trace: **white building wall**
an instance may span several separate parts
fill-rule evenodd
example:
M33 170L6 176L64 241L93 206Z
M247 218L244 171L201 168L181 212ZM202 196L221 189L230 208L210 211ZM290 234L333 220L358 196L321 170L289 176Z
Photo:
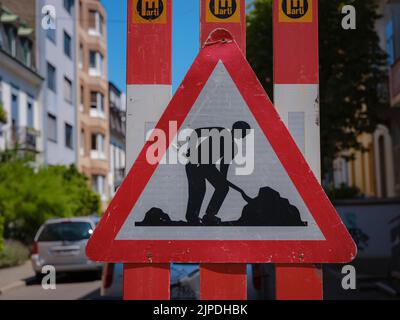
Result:
M42 134L42 124L41 119L42 107L40 101L40 88L30 84L28 80L12 73L2 66L0 66L0 71L1 87L3 107L7 115L7 123L1 125L0 144L0 149L3 150L8 146L10 146L11 138L12 106L12 95L14 92L17 96L18 108L18 127L27 127L27 103L29 98L33 102L34 118L34 129L39 131L40 135ZM38 151L43 152L42 144L39 136L37 141ZM16 64L18 62L12 62Z
M44 90L43 101L44 109L42 117L44 125L44 137L46 163L54 165L58 164L63 165L75 164L77 160L77 151L76 98L76 71L75 64L76 58L75 41L76 35L75 10L72 10L71 16L64 8L63 1L57 0L37 0L37 13L38 19L37 24L38 64L41 75L46 79L43 85ZM43 17L41 10L44 5L53 5L56 10L56 40L54 44L47 36L47 31L41 28L41 21ZM47 140L47 116L48 112L57 117L57 142ZM48 89L47 80L47 63L52 64L56 69L56 93ZM65 76L72 81L72 103L67 102L64 98L64 78ZM73 127L73 148L72 150L65 145L65 122ZM64 30L71 38L71 59L64 52Z

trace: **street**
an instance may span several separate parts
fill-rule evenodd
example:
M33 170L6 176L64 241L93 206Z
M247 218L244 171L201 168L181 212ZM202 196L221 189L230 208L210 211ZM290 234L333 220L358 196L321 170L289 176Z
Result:
M73 300L86 299L90 300L95 299L101 299L100 292L100 286L101 282L98 274L92 273L58 274L56 280L56 290L43 290L41 282L34 277L34 273L29 261L17 267L9 268L0 270L0 300L29 300L33 299L40 300Z
M40 282L34 276L29 261L18 267L0 270L0 300L104 300L108 299L100 296L100 290L101 282L97 274L91 273L59 274L57 277L55 290L47 290L43 289ZM357 290L344 290L341 286L342 276L340 272L342 265L331 265L329 266L324 266L324 299L329 300L377 300L398 299L395 293L391 294L390 289L384 284L391 284L385 280L384 275L368 276L364 274L360 274L357 281ZM176 282L175 277L182 277L182 266L175 266L172 276L172 282ZM176 292L172 291L172 299L178 299L182 298ZM398 284L391 287L395 289L399 288Z
M42 287L40 282L35 279L26 281L26 285L13 289L7 291L0 295L0 300L29 300L33 299L38 300L87 300L100 299L100 281L97 276L90 274L83 274L62 275L58 276L55 290L44 290Z

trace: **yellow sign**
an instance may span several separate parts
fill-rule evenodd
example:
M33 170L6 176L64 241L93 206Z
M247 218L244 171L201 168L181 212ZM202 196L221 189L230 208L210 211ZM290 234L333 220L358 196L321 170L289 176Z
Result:
M130 0L133 1L133 23L160 23L165 24L167 21L167 7L166 0Z
M205 2L206 8L206 22L232 23L240 23L240 0L209 0Z
M299 22L312 22L313 18L313 0L280 0L279 7L279 22L290 22L294 23Z

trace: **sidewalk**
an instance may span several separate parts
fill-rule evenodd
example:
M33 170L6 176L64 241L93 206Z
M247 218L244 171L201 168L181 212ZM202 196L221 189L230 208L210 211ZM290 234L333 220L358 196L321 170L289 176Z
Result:
M29 260L22 264L21 266L3 269L0 269L0 295L3 290L5 291L11 288L17 287L25 284L25 280L35 276L30 262Z

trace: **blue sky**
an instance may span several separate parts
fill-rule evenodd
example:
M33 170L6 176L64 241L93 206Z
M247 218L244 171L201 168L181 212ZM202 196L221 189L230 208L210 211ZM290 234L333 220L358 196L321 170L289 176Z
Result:
M174 91L178 85L179 85L197 54L199 49L199 0L174 0L173 11L173 84ZM125 92L126 56L126 16L127 0L101 0L107 12L108 46L108 63L109 79L117 85L121 90Z

